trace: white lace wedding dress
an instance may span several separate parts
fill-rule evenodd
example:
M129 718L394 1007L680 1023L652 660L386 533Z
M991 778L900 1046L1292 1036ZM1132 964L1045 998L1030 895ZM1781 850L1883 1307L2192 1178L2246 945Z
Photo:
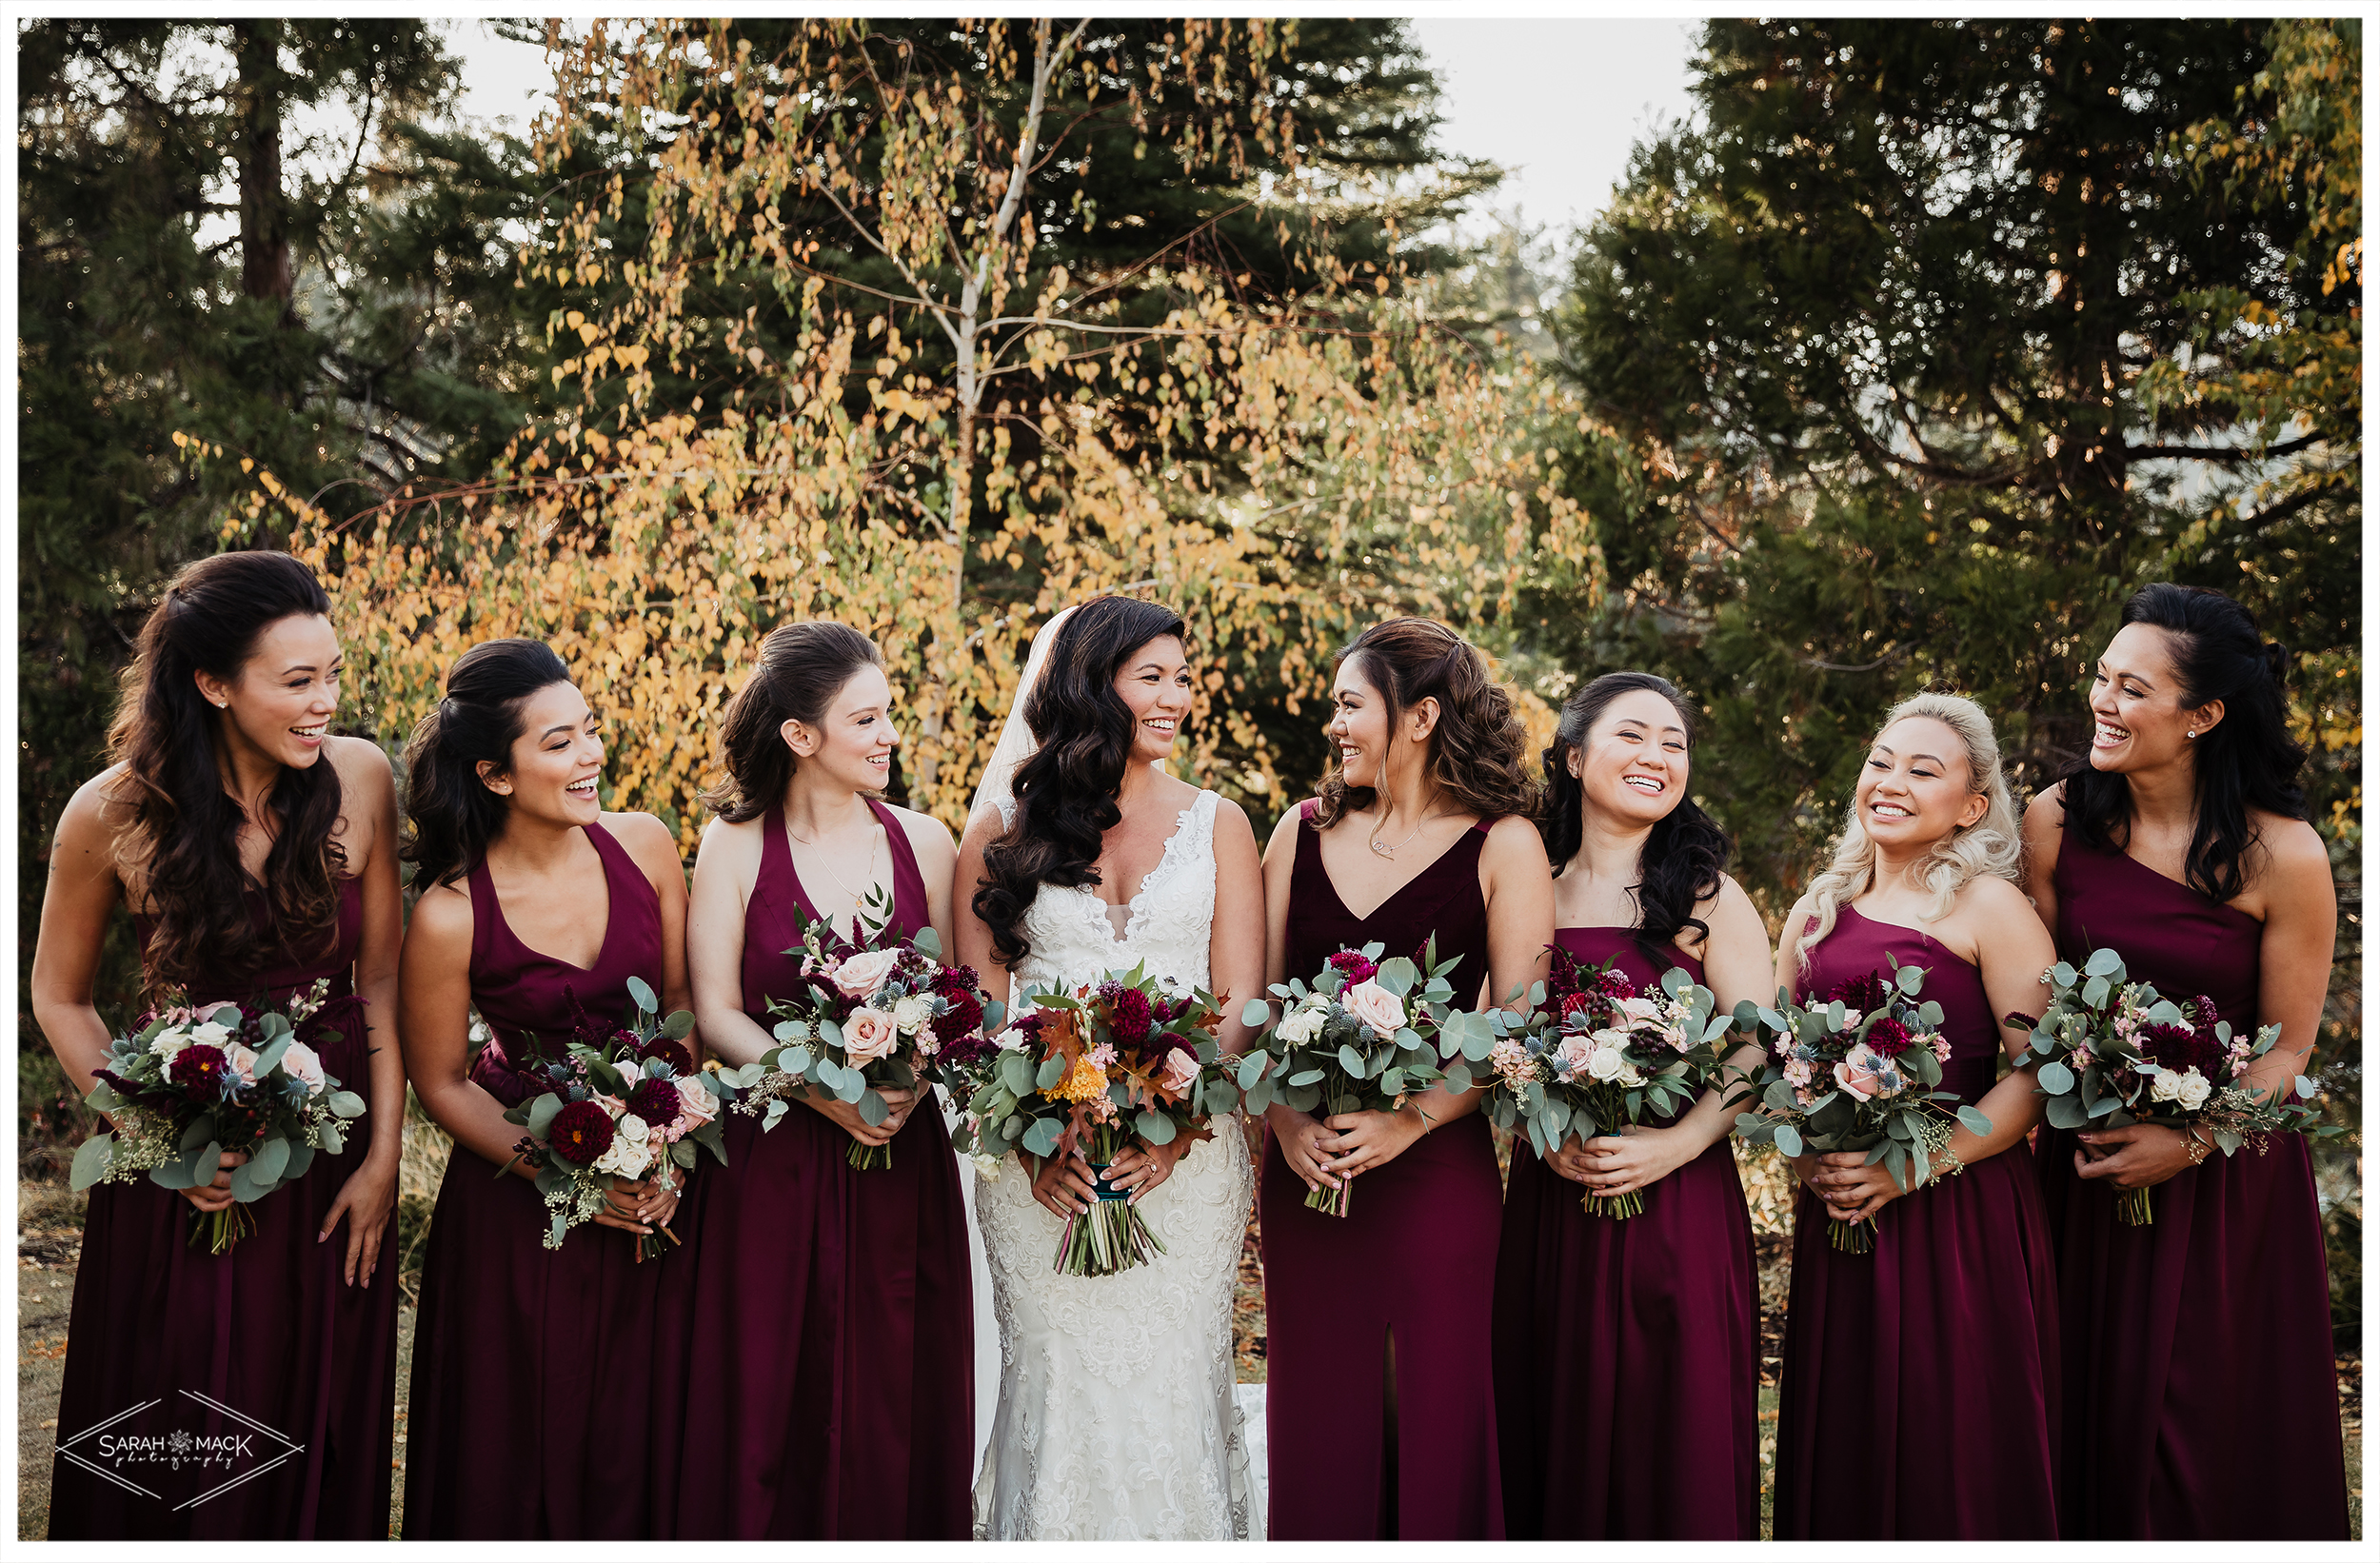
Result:
M1248 1539L1256 1526L1247 1440L1233 1392L1231 1300L1253 1190L1251 1162L1236 1118L1192 1148L1139 1208L1165 1248L1151 1263L1101 1278L1059 1276L1051 1268L1061 1221L1034 1200L1023 1169L1010 1157L994 1179L975 1182L975 1210L990 1271L1000 1350L997 1408L975 1494L978 1538L1047 1540ZM1182 814L1157 867L1144 879L1121 939L1094 891L1042 885L1023 922L1031 954L1010 975L1015 994L1036 984L1077 983L1144 961L1153 974L1204 989L1216 891L1213 830L1218 795L1204 790Z

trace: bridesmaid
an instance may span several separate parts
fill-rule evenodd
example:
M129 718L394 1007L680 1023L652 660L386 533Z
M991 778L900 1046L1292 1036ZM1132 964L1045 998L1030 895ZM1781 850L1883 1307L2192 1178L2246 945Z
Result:
M668 1225L678 1197L648 1180L613 1191L608 1207L552 1252L542 1246L548 1215L525 1165L500 1175L524 1132L501 1115L536 1092L514 1061L567 1044L577 1008L598 1022L626 1016L630 976L653 985L665 1013L689 1006L684 958L685 889L672 835L652 815L605 813L596 794L605 751L598 722L559 657L538 641L506 638L472 646L450 668L446 698L416 728L407 753L411 861L420 891L404 949L404 1049L423 1107L456 1141L432 1216L413 1349L404 1521L406 1539L650 1537L655 1433L688 1342L655 1328L665 1277L684 1276L680 1258L641 1265L636 1236ZM490 1035L475 1052L468 1033L474 1008Z
M1506 1529L1509 1539L1758 1540L1756 1281L1750 1217L1727 1138L1734 1116L1716 1088L1672 1122L1566 1144L1542 1163L1524 1136L1513 1147L1497 1271L1494 1350ZM1728 838L1690 797L1693 715L1676 688L1652 674L1618 671L1595 679L1569 701L1545 761L1552 797L1539 827L1555 867L1556 943L1585 965L1612 964L1646 994L1673 965L1712 988L1721 1010L1771 998L1772 953L1758 911L1723 868L1732 849ZM1575 1188L1613 1195L1656 1186L1641 1213L1623 1221L1588 1216ZM1756 1042L1734 1061L1756 1066Z
M1488 1124L1476 1114L1479 1093L1432 1089L1398 1111L1313 1117L1274 1105L1259 1191L1268 1320L1271 1540L1502 1539L1504 1529L1488 1355L1500 1189ZM1440 960L1462 958L1454 977L1485 1006L1544 978L1553 925L1553 888L1525 767L1525 734L1477 650L1437 622L1402 617L1368 628L1341 653L1327 730L1338 757L1317 798L1283 818L1267 850L1268 982L1314 975L1334 952L1378 940L1390 955L1417 954L1435 933ZM1359 1179L1345 1218L1306 1208L1307 1192Z
M2096 1539L2346 1539L2350 1532L2322 1231L2306 1141L2278 1136L2264 1154L2211 1155L2206 1140L2164 1127L2138 1125L2096 1133L2043 1132L2037 1161L2057 1244L2067 1349L2061 1514L2067 1535ZM2251 1071L2260 1091L2288 1090L2312 1050L2330 976L2337 912L2328 853L2306 819L2296 777L2305 754L2287 730L2283 647L2266 644L2247 609L2214 591L2157 583L2132 596L2090 687L2094 731L2087 760L2032 804L2026 821L2034 901L2068 960L2112 945L2132 975L2172 997L2208 996L2236 1032L2279 1023L2282 1039ZM2110 1190L2154 1187L2152 1225L2120 1225Z
M966 1223L954 1153L931 1093L886 1092L891 1118L871 1127L849 1103L803 1097L770 1132L742 1113L727 1117L728 1168L709 1174L693 1192L707 1240L691 1259L696 1331L728 1348L726 1366L699 1372L688 1402L673 1533L691 1539L967 1539L971 1533L973 1320ZM707 798L719 816L705 830L695 868L687 946L698 1021L707 1046L730 1065L750 1062L774 1044L767 999L798 992L801 920L825 917L848 936L864 897L890 896L892 935L907 937L930 925L952 950L949 889L957 854L947 828L930 817L880 802L897 741L879 648L857 630L823 621L780 626L763 642L760 665L724 715L727 780ZM852 1142L892 1145L892 1167L854 1172L846 1157Z
M1773 1529L1777 1539L2054 1539L2059 1335L2047 1224L2027 1157L2001 1154L2020 1146L2040 1113L2031 1070L1994 1077L2001 1054L2022 1047L2025 1030L1993 1018L2040 1012L2049 996L2041 977L2055 956L2017 885L2019 829L1989 719L1971 700L1923 693L1893 708L1868 755L1835 858L1787 917L1775 979L1807 1003L1837 997L1883 970L1916 965L1928 974L1920 998L1940 1003L1949 1053L1940 1085L1991 1118L1990 1135L1955 1128L1930 1178L1905 1197L1883 1165L1864 1166L1865 1153L1808 1154L1795 1161L1806 1188L1797 1204L1775 1471ZM1842 1254L1828 1241L1828 1217L1875 1221L1873 1254Z
M33 1014L77 1091L89 1092L111 1035L91 1000L108 919L119 901L132 910L149 993L180 987L194 1002L276 1000L328 978L334 1001L301 1031L330 1075L367 1098L367 1115L338 1154L319 1154L305 1177L248 1206L255 1229L221 1256L188 1243L192 1219L229 1206L230 1154L210 1187L172 1192L147 1181L101 1184L89 1192L57 1424L62 1444L146 1401L163 1402L116 1433L212 1437L248 1430L189 1397L202 1395L290 1438L303 1452L271 1471L187 1508L201 1488L166 1471L127 1473L165 1494L137 1497L61 1454L52 1464L51 1539L385 1540L387 1534L397 1325L393 1211L406 1091L394 1029L401 919L393 782L387 759L368 741L329 736L342 667L327 595L308 568L285 553L219 554L182 570L148 621L110 738L115 763L74 794L58 825L30 987Z

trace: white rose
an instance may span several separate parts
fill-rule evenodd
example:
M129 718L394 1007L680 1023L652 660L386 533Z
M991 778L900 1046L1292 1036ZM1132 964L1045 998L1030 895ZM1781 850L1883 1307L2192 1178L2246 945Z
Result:
M303 1043L292 1041L284 1051L280 1066L283 1071L306 1084L308 1095L321 1095L327 1088L327 1076L318 1055L309 1047Z
M1026 1039L1021 1029L1014 1027L1009 1027L1001 1032L996 1039L997 1046L1003 1051L1020 1051L1024 1048Z
M620 1118L615 1124L615 1137L611 1147L593 1163L594 1170L634 1179L641 1177L651 1161L650 1129L642 1118L631 1113Z
M2152 1099L2164 1102L2175 1101L2182 1096L2183 1080L2181 1076L2171 1070L2161 1070L2152 1078L2151 1093Z
M1621 1075L1625 1066L1624 1057L1619 1049L1613 1047L1597 1047L1587 1058L1587 1073L1597 1080L1614 1080Z
M986 1182L997 1182L1001 1177L1005 1158L976 1153L970 1157L980 1177Z
M914 1037L924 1031L932 1021L932 1009L925 999L914 995L896 1000L891 1012L897 1028L904 1035Z
M1618 1081L1622 1086L1632 1089L1639 1087L1643 1084L1643 1078L1636 1067L1623 1058Z
M1324 1017L1310 1007L1301 1007L1287 1014L1277 1025L1274 1035L1287 1045L1303 1045L1311 1041L1322 1025Z
M190 1029L189 1039L202 1044L222 1047L231 1035L231 1031L222 1024L209 1020L198 1024Z
M164 1066L169 1070L181 1050L191 1044L192 1039L187 1030L172 1028L160 1033L151 1040L149 1052L161 1059Z
M2211 1083L2194 1067L2186 1072L2178 1092L2179 1104L2187 1111L2195 1112L2203 1106L2211 1093Z

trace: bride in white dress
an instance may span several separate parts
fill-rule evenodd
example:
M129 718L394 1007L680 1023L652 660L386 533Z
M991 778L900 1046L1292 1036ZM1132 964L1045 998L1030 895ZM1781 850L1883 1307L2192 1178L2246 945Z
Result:
M1065 1211L1088 1205L1093 1177L1079 1155L1035 1167L1012 1157L973 1188L998 1332L997 1408L977 1488L977 1534L983 1539L1246 1539L1263 1533L1232 1373L1231 1303L1254 1180L1237 1118L1214 1122L1210 1139L1124 1152L1110 1170L1110 1184L1128 1188L1165 1249L1148 1264L1102 1277L1059 1276L1051 1267ZM1250 1038L1238 1014L1262 989L1264 920L1260 865L1250 823L1240 808L1160 769L1193 698L1180 618L1156 603L1104 597L1065 611L1042 627L962 847L957 880L958 955L1011 1003L1034 984L1075 984L1144 962L1152 974L1227 997L1220 1042L1235 1052Z

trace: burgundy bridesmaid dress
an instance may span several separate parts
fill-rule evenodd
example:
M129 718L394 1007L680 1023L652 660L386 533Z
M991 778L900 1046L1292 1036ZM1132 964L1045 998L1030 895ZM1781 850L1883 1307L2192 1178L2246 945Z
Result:
M1268 1335L1269 1539L1276 1540L1502 1540L1504 1533L1489 1345L1501 1191L1487 1121L1473 1111L1421 1137L1392 1162L1356 1177L1346 1217L1306 1208L1306 1189L1268 1133L1259 1191ZM1303 804L1287 918L1286 970L1309 980L1338 950L1380 941L1384 957L1416 956L1435 932L1440 961L1461 956L1455 985L1467 999L1489 977L1487 911L1478 882L1478 861L1491 821L1481 821L1366 918L1348 910L1324 868L1311 801ZM1393 1356L1396 1419L1388 1421L1386 1362Z
M192 1208L181 1195L147 1181L103 1184L90 1190L72 1304L58 1424L60 1443L143 1402L163 1399L136 1431L210 1437L250 1431L181 1392L202 1395L302 1446L302 1454L192 1507L134 1494L60 1455L53 1461L50 1539L386 1540L388 1527L398 1299L395 1221L385 1226L371 1286L347 1286L342 1274L350 1232L345 1219L327 1242L316 1237L346 1178L361 1164L370 1146L369 1118L357 1121L340 1154L320 1153L303 1178L246 1207L256 1228L221 1257L188 1245ZM360 881L339 883L337 940L329 954L264 970L247 983L191 990L197 1002L276 1000L328 977L335 999L300 1032L345 1088L371 1097L364 1002L353 996L353 966L364 934ZM263 897L251 895L260 928L271 925ZM152 925L136 917L136 936L146 945Z
M1644 1211L1625 1220L1588 1216L1579 1186L1548 1169L1523 1135L1513 1147L1497 1264L1494 1355L1506 1536L1511 1539L1758 1540L1756 1278L1750 1216L1728 1143L1724 1138L1645 1191ZM1662 971L1676 965L1702 983L1702 963L1667 944L1649 959L1629 927L1559 928L1557 944L1590 966L1611 962L1643 992L1655 993Z
M2265 1154L2214 1155L2152 1190L2152 1225L2121 1224L2108 1185L2077 1178L2072 1133L2043 1129L2037 1164L2056 1243L2066 1347L2061 1518L2068 1537L2131 1540L2347 1539L2349 1522L2324 1240L2308 1147L2299 1136L2275 1136ZM2261 924L2113 850L2093 849L2068 830L2054 868L2060 956L2080 963L2094 947L2115 947L2131 975L2174 999L2207 996L2236 1031L2257 1026Z
M698 1360L684 1411L684 1448L671 1499L675 1535L707 1539L969 1539L972 1523L974 1341L967 1228L955 1155L940 1113L929 1097L892 1140L892 1167L857 1172L846 1160L851 1138L827 1118L798 1102L765 1134L757 1118L730 1112L724 1131L730 1164L706 1170L693 1196L701 1204L690 1302L694 1334L725 1349ZM764 818L763 858L745 912L742 987L745 1011L764 1030L774 1027L766 1000L798 992L799 913L816 916L789 856L781 805ZM908 937L930 922L925 888L903 826L888 808L870 801L894 856L894 932Z
M2047 1222L2031 1165L2020 1145L1888 1203L1874 1221L1874 1253L1843 1254L1830 1246L1824 1204L1806 1188L1797 1199L1773 1508L1777 1540L2051 1539L2058 1535L2055 1491L2058 1454L2059 1339L2056 1291ZM1940 1002L1952 1052L1941 1086L1972 1104L1993 1088L2002 1047L1979 971L1918 930L1871 920L1846 904L1798 983L1804 1001L1823 998L1845 979L1914 964L1928 973L1921 998Z
M660 1327L664 1281L684 1273L684 1253L640 1264L635 1235L589 1222L572 1229L559 1251L542 1246L550 1217L531 1181L457 1145L441 1186L426 1248L413 1352L403 1527L405 1539L636 1539L651 1536L655 1435L677 1368L693 1345ZM604 940L591 969L527 949L510 930L483 861L468 874L474 919L470 969L471 1000L494 1035L471 1058L470 1077L509 1108L537 1092L512 1060L564 1048L573 1028L572 999L597 1021L628 1017L630 976L660 988L664 956L659 895L629 855L599 822L585 827L603 861L609 900Z

